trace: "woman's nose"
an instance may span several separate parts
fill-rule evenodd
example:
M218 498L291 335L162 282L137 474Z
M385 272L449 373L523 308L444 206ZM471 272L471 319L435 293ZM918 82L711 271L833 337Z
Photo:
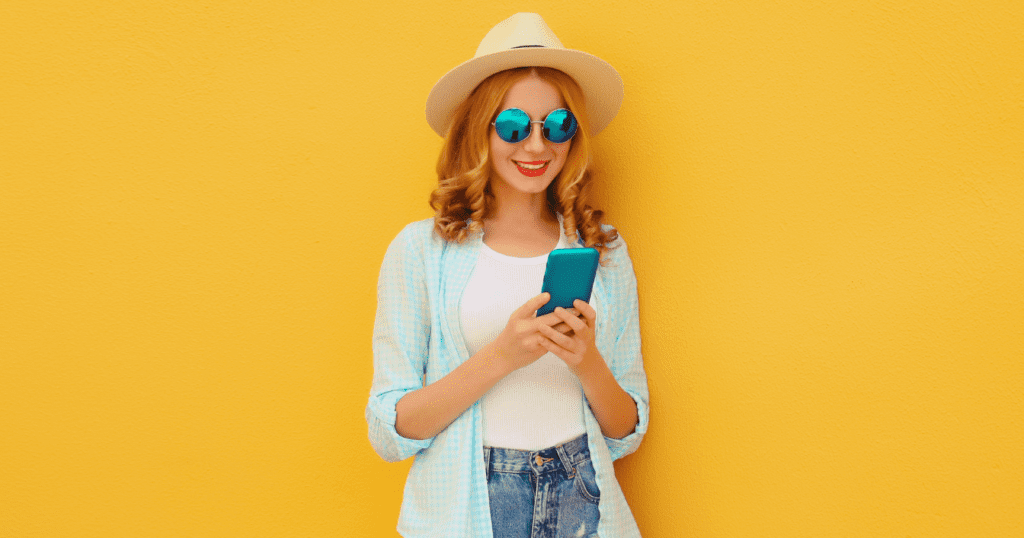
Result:
M524 149L533 153L539 153L544 151L544 141L542 133L542 126L538 125L533 125L529 134L524 143Z

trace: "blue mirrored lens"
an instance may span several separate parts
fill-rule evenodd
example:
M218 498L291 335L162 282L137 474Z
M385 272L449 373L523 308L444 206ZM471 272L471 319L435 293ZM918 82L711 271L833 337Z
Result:
M511 108L503 111L498 115L495 121L495 126L498 136L503 140L510 143L515 143L524 139L529 135L530 127L530 116L523 111L515 108Z
M578 125L577 121L572 112L567 109L557 109L549 114L545 120L543 126L543 133L546 138L554 143L563 143L571 139L577 130Z

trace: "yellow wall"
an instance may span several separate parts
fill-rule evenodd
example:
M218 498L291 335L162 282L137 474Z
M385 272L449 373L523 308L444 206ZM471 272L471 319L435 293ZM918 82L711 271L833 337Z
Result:
M616 466L645 537L1003 537L1023 535L1024 356L1024 134L1024 7L1017 1L589 2L396 2L383 9L372 2L127 2L14 0L0 11L0 537L393 536L407 464L385 464L368 446L363 412L371 376L371 336L377 272L388 242L407 222L431 215L426 203L440 141L423 119L426 94L444 72L469 57L488 28L517 11L540 11L566 45L595 53L621 70L627 96L618 118L598 137L599 201L631 245L639 279L644 349L653 405L651 430L642 449Z

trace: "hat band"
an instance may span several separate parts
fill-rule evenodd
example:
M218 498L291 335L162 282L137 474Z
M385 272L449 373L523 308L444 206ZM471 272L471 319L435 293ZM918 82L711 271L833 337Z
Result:
M545 46L541 45L522 45L518 46L512 47L512 49L524 48L537 47L542 48L546 48Z

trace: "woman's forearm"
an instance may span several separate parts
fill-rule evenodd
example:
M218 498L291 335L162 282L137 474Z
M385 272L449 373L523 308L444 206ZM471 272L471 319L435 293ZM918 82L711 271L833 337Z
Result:
M441 432L499 381L509 373L502 361L498 360L493 351L493 345L488 345L445 376L437 381L407 394L400 399L396 405L396 429L400 436L412 439L428 439Z
M592 362L591 370L577 373L582 385L589 404L601 428L603 435L610 438L621 439L634 432L636 426L638 422L638 415L636 403L633 399L619 384L603 359Z

